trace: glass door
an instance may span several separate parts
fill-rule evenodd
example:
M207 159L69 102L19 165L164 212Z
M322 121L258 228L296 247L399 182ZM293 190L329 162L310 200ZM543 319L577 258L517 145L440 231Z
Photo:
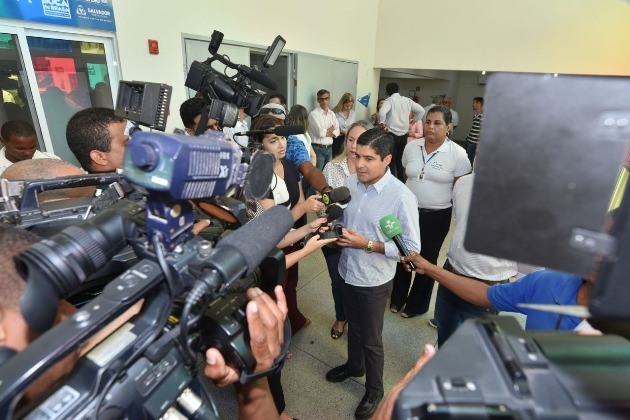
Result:
M33 100L32 93L22 57L18 35L9 28L4 28L0 27L0 88L2 96L2 102L0 106L0 128L8 121L16 120L25 121L34 127L38 137L39 149L46 150L43 138Z
M118 87L118 70L111 39L79 35L68 36L64 34L30 31L26 30L26 37L30 59L34 73L34 84L37 88L36 102L40 102L45 118L47 131L55 154L64 160L78 164L74 156L67 146L66 137L66 128L68 120L78 111L90 107L99 107L114 108L114 100Z

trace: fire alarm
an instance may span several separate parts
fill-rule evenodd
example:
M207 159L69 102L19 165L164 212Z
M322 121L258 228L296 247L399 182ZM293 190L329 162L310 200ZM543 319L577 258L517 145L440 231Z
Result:
M152 54L156 55L159 54L159 48L158 41L156 40L149 39L148 41L149 49L149 53Z

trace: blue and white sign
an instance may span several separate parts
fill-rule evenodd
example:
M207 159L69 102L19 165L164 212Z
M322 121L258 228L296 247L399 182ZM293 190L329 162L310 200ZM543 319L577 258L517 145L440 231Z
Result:
M93 29L116 32L112 0L0 0L0 18L16 19L21 20Z

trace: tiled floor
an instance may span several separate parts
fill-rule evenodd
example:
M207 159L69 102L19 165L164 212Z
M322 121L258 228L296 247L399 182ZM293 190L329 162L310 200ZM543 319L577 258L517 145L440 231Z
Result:
M325 380L326 371L346 362L347 333L337 341L330 338L330 330L334 321L334 309L330 281L323 256L321 252L316 252L300 262L299 271L298 297L300 310L313 322L310 326L301 330L292 339L290 350L292 354L291 359L287 360L282 372L282 380L288 414L301 420L320 419L354 419L354 412L365 391L363 386L364 378L353 378L340 383L330 383ZM417 359L425 343L437 343L437 331L427 324L432 315L433 307L432 301L430 313L409 320L386 311L383 336L385 347L385 358L384 381L386 392L411 368ZM212 391L223 419L237 419L237 411L232 389ZM439 263L445 259L441 256ZM450 235L446 242L450 242Z
M282 373L282 381L286 402L286 414L301 420L330 419L353 419L355 410L364 393L364 378L352 378L340 383L330 383L325 380L326 371L346 362L347 333L337 341L330 338L330 330L334 321L334 308L329 276L322 253L318 251L301 261L299 269L298 297L300 310L313 322L310 326L301 330L292 338L290 350L293 356L285 363ZM432 316L437 284L434 288L430 311L425 315L410 319L386 312L383 336L385 347L384 383L386 393L412 367L426 343L436 344L438 332L427 324ZM238 413L232 389L212 390L222 419L236 419ZM443 265L452 234L452 228L443 246L438 263ZM517 317L522 324L524 317Z

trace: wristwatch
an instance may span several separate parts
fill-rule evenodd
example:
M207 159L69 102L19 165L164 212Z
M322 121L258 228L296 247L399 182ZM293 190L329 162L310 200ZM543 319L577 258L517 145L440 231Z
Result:
M364 249L365 252L368 253L372 253L374 249L374 243L372 240L368 240L368 242Z

